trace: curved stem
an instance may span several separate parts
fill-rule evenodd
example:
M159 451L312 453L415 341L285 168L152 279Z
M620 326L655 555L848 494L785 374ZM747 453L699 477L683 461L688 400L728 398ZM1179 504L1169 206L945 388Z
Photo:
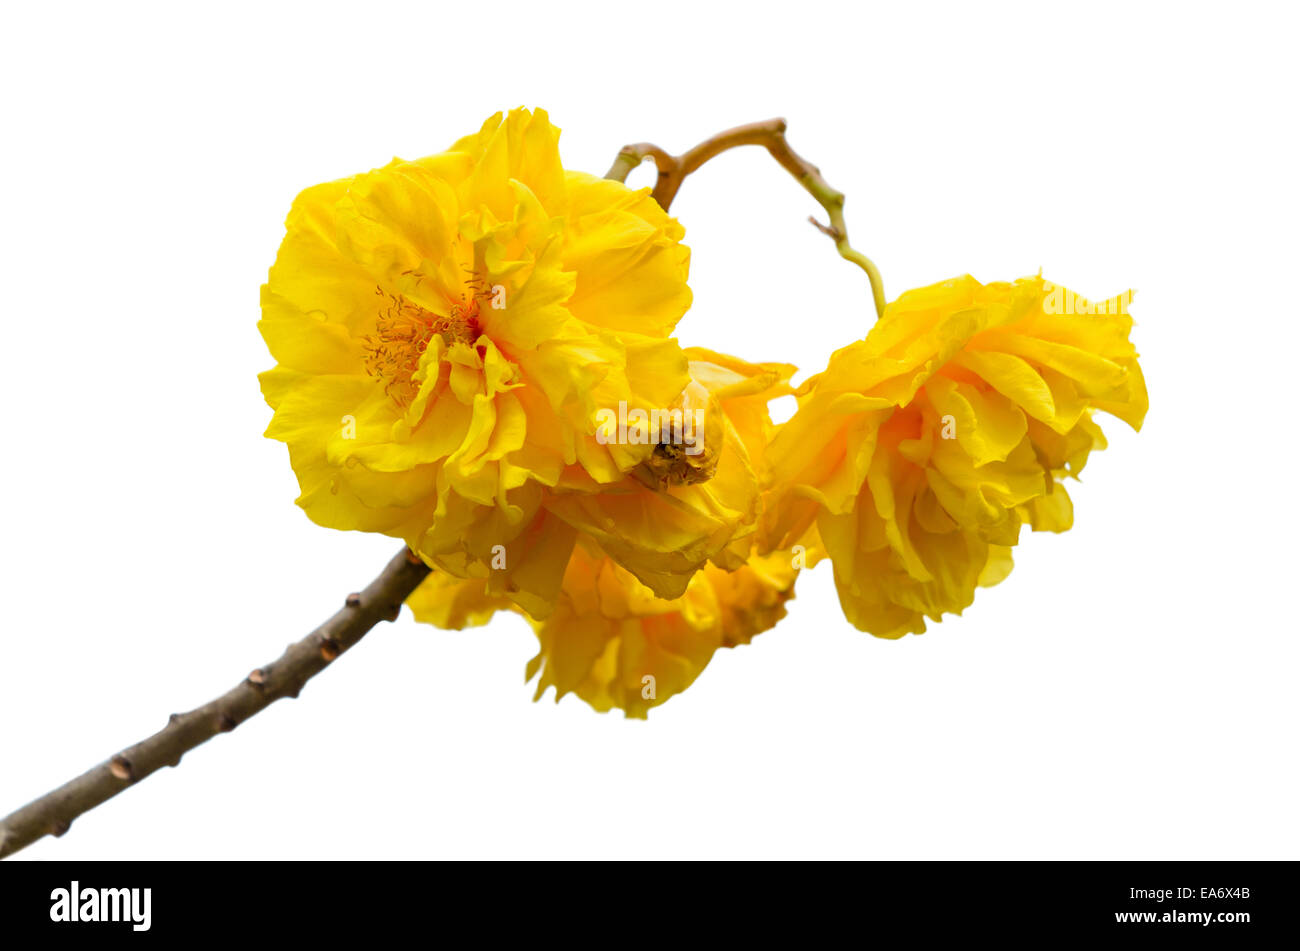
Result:
M219 733L229 732L282 697L295 698L308 681L356 643L381 620L395 620L404 601L430 571L404 548L362 592L347 596L345 606L303 639L291 645L279 659L253 671L229 692L186 714L173 714L165 728L0 820L0 859L14 853L46 835L62 836L76 818L101 804L165 766L177 766L183 755Z
M760 145L814 197L827 213L830 223L825 225L810 217L810 221L821 231L833 239L840 256L864 269L870 282L877 318L883 314L886 303L882 278L876 264L850 245L843 213L845 196L827 183L817 167L798 155L785 140L786 122L779 118L736 127L715 135L679 156L672 156L660 147L647 143L625 146L619 153L605 178L622 181L647 158L654 158L659 175L651 196L667 211L685 178L711 159L732 148L747 145Z

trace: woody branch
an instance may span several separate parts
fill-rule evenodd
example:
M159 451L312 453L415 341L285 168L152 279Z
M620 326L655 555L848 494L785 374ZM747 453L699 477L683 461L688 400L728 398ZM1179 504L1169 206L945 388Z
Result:
M221 696L190 712L172 715L165 728L0 820L0 859L14 853L47 835L62 836L78 817L133 786L164 766L177 766L184 754L220 733L229 732L282 697L296 698L305 684L363 638L380 620L396 620L402 603L430 571L404 548L362 592L347 596L344 607L300 641L291 644L280 658L251 672L242 682Z

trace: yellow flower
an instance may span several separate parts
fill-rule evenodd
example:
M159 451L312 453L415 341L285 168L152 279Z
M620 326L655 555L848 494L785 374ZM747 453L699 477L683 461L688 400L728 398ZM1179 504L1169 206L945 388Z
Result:
M661 599L608 558L594 556L582 545L575 548L555 611L545 621L533 623L542 648L528 666L526 677L538 676L536 699L554 686L556 701L571 691L601 713L618 707L629 717L645 717L648 710L690 686L718 648L747 643L784 617L796 574L784 552L757 558L729 573L711 564L693 576L684 593L676 599Z
M574 533L541 506L554 490L595 491L619 483L650 456L653 446L603 443L596 438L596 413L605 406L663 407L678 399L688 381L687 359L669 333L690 304L683 230L647 194L561 166L557 131L543 111L512 110L504 119L498 114L443 153L309 188L296 198L286 223L286 235L262 293L261 332L278 366L260 376L264 395L275 413L266 435L285 442L302 491L298 502L313 520L328 527L379 532L401 538L429 562L461 575L485 568L502 545L510 549L509 569L492 577L496 589L541 613L554 598Z
M558 602L546 617L527 611L542 647L528 668L528 679L540 673L537 696L554 685L557 699L572 691L601 712L617 707L636 717L689 686L719 647L745 643L783 618L797 572L790 553L752 554L761 501L757 475L774 428L766 409L770 398L789 392L787 381L794 368L783 364L752 364L705 349L687 349L692 380L675 409L701 414L687 442L657 441L653 453L618 485L588 494L552 495L543 503L576 533L577 543L566 559ZM491 576L467 580L436 571L407 600L417 620L448 629L483 624L497 610L519 608L492 591Z
M526 679L538 678L535 700L554 686L556 701L571 691L601 713L617 707L629 717L645 717L647 710L688 688L719 648L745 644L784 618L797 574L784 552L758 557L729 573L711 564L693 576L681 597L663 600L585 539L572 550L557 605L545 620L530 619L540 643L540 651L527 666ZM436 571L407 600L417 620L452 630L482 624L498 609L517 609L509 602L486 594L484 582L458 579Z
M769 549L796 542L815 524L832 562L842 607L854 625L884 638L925 631L925 619L960 612L972 602L976 586L998 583L1011 571L1011 552L1023 523L1035 530L1065 531L1072 525L1072 505L1062 480L1079 475L1091 450L1106 446L1092 411L1103 410L1140 429L1148 404L1144 380L1129 336L1128 293L1097 306L1036 278L983 286L968 276L906 293L892 303L865 339L834 353L826 370L800 387L798 413L778 432L768 453L770 494L763 524L763 545Z
M692 383L669 411L680 410L686 438L653 440L648 458L620 482L606 487L582 486L583 492L554 493L544 502L547 511L599 545L602 551L663 599L682 596L693 575L708 561L730 571L748 561L761 507L759 476L761 456L774 431L766 407L771 398L791 392L787 382L795 367L776 363L753 364L700 347L686 349Z
M459 578L435 568L421 583L405 602L417 621L448 630L461 630L484 625L499 611L513 611L528 617L514 602L507 598L489 593L483 578Z

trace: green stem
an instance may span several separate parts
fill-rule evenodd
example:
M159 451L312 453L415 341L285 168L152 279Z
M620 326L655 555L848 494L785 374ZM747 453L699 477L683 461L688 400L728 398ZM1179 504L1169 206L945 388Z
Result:
M782 118L737 127L718 134L679 156L673 156L657 146L647 143L626 146L619 153L605 178L622 181L647 158L654 158L659 175L651 196L664 208L668 209L685 178L712 158L732 148L745 145L760 145L812 195L827 213L830 222L827 226L810 217L811 223L834 241L838 253L845 259L857 265L867 274L878 319L883 314L886 302L881 274L874 263L850 244L843 212L845 196L827 183L818 168L794 152L785 139L786 123Z

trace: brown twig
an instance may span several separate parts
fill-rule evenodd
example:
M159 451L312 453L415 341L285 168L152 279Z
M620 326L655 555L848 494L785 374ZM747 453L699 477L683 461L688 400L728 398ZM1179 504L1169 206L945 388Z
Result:
M830 186L821 175L820 170L797 154L785 140L786 122L780 118L744 125L719 133L679 156L672 156L660 147L647 143L625 146L619 153L605 178L621 181L647 158L654 159L659 175L651 196L665 209L669 208L685 178L711 159L729 149L746 145L760 145L821 204L830 219L827 226L810 217L812 224L833 239L840 255L863 269L868 274L878 318L884 312L885 300L882 277L873 262L850 245L843 214L845 196Z
M219 733L229 732L282 697L296 698L304 685L342 653L354 645L381 620L396 620L402 603L430 571L404 548L362 592L347 596L344 607L305 638L291 645L279 659L250 673L240 684L216 699L188 713L172 715L166 728L117 754L105 762L0 820L0 858L10 855L46 835L61 836L74 820L165 766L177 766L183 755Z

